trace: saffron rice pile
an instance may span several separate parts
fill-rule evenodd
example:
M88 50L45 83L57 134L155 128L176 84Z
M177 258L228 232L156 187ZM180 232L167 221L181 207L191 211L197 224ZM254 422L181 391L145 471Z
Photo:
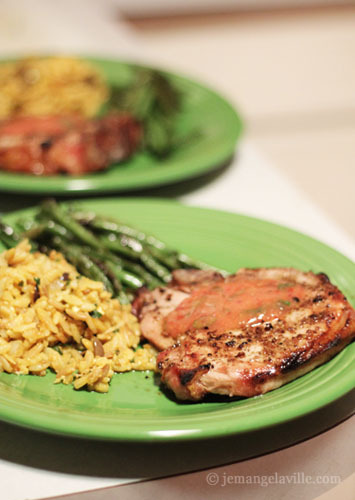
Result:
M88 117L95 115L108 97L108 89L103 77L95 67L86 61L71 57L33 57L12 62L8 62L0 64L0 119L9 118L16 116L28 116L70 114L78 114Z
M148 344L139 347L140 338L139 325L135 317L131 314L129 305L122 305L105 290L102 283L91 280L78 274L75 268L67 262L61 254L53 251L48 256L38 252L31 253L28 241L24 240L18 246L0 254L0 371L17 374L45 375L48 368L56 372L56 383L73 384L75 389L84 388L100 392L107 392L114 372L124 372L132 370L154 370L156 362L156 351Z

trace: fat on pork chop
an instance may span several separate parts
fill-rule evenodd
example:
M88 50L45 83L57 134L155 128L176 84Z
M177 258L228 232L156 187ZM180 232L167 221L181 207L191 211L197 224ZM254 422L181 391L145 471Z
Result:
M158 355L157 364L163 383L173 390L177 398L185 400L199 400L209 393L231 396L242 396L249 397L270 391L306 373L327 361L352 341L355 336L355 312L338 288L332 284L324 273L303 272L289 268L262 268L258 269L242 269L234 275L226 277L211 271L177 270L170 286L150 291L141 291L135 302L134 307L140 321L142 334L159 348L164 350Z

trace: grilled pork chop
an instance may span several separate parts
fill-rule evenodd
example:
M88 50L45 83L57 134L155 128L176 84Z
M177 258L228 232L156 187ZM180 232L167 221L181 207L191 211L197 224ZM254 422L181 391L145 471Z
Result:
M172 286L140 294L136 304L141 322L142 333L159 347L166 349L159 354L157 362L163 382L174 391L179 399L198 400L208 393L236 396L252 396L270 391L304 374L328 360L348 344L355 337L355 312L342 294L324 274L307 273L287 268L242 269L237 274L224 278L219 275L204 276L202 283L195 280L175 279Z
M167 287L156 288L152 291L145 288L141 289L132 305L132 311L139 318L142 335L160 350L165 349L174 344L180 334L166 331L164 324L165 318L177 308L181 302L188 298L194 289L198 286L212 283L223 280L223 276L219 273L212 270L192 270L179 269L172 272L173 278L171 284Z
M0 168L14 172L23 172L38 175L51 175L61 173L80 175L85 173L104 169L111 163L124 160L128 157L137 149L141 136L141 127L133 117L126 113L112 113L102 118L90 120L75 116L46 116L14 118L0 122Z

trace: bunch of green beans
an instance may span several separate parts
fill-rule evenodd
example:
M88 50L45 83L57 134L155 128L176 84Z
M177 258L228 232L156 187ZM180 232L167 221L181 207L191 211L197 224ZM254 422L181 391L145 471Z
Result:
M17 220L15 227L0 221L0 239L7 248L15 246L24 238L28 238L33 248L48 253L52 248L60 251L78 270L82 274L94 280L103 282L105 288L123 303L128 303L133 299L135 291L144 286L152 289L165 284L171 280L171 271L183 267L199 269L206 269L210 267L171 248L155 237L118 221L68 205L64 206L51 199L43 202L34 217Z

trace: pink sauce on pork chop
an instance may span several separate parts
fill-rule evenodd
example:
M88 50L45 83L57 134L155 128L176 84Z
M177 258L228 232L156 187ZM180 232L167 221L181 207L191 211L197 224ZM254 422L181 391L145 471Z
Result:
M305 292L305 288L302 284L284 282L274 279L250 279L246 277L236 275L224 281L217 282L207 286L198 287L171 312L164 318L164 329L167 336L175 338L190 331L207 328L218 334L235 329L244 324L256 324L261 321L269 321L285 314L290 306L303 299Z

